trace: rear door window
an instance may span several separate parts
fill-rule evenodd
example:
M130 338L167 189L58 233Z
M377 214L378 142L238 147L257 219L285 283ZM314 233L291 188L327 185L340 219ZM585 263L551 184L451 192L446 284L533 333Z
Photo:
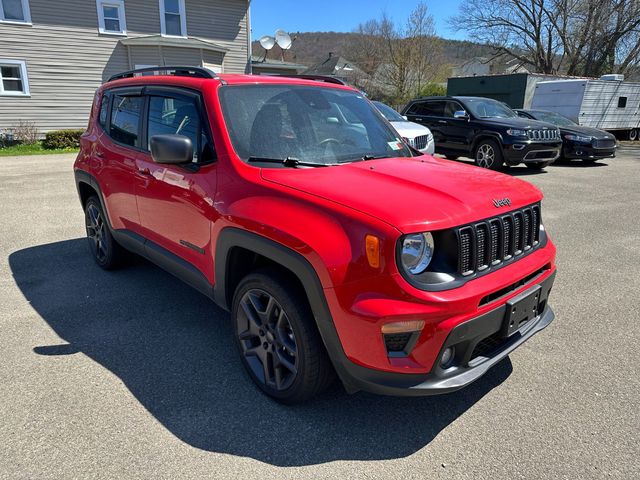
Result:
M133 147L140 147L140 119L144 101L142 96L128 96L114 95L111 113L111 118L109 132L110 137L122 144Z

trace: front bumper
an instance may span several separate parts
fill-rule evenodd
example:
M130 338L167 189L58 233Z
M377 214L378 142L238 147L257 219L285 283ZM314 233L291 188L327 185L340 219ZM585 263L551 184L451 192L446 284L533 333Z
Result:
M522 163L549 161L554 161L560 156L562 144L561 141L549 142L519 141L514 141L511 143L505 142L503 147L504 159L508 164L515 165Z
M454 365L442 370L436 363L429 374L421 374L385 372L364 367L354 363L342 364L343 371L338 372L347 389L353 391L362 390L378 394L401 396L422 396L452 392L468 385L481 377L491 368L538 332L548 326L554 320L554 314L547 301L555 278L555 272L540 283L532 286L523 293L540 286L539 302L541 313L523 325L521 329L511 337L503 338L501 334L506 313L507 304L502 305L486 313L460 324L451 330L440 350L440 356L447 347L455 347L455 359Z
M589 144L582 144L571 142L566 142L562 149L563 157L567 159L583 159L592 160L608 158L615 158L616 147L610 148L595 148Z

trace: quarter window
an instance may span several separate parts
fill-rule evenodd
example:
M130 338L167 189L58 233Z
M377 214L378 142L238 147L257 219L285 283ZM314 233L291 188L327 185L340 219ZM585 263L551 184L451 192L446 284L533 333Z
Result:
M99 115L99 122L102 127L105 128L107 123L110 96L107 94L103 94Z
M31 24L31 20L28 0L0 0L0 22L21 23Z
M0 96L26 96L30 94L27 74L26 63L21 60L0 59Z
M186 25L186 17L184 0L159 0L160 4L161 28L162 35L169 36L187 36Z
M96 0L99 25L99 32L105 34L126 35L126 25L124 0Z
M143 97L139 96L126 96L114 95L111 116L109 135L116 141L125 145L136 147L140 147L140 137L139 133L140 119L143 103Z

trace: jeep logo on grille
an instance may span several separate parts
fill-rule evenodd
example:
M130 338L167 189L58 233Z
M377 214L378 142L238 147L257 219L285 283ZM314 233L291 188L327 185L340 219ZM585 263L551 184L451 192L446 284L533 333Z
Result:
M493 199L493 203L496 208L498 208L511 205L511 200L507 197L506 197L502 199Z

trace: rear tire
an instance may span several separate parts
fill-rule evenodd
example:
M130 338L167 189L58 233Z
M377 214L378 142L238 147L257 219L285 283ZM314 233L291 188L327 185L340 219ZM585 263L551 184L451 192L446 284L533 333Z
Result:
M637 141L640 135L640 133L638 129L630 129L628 133L628 139L631 141Z
M100 202L97 197L92 196L85 202L85 223L89 247L93 258L100 267L106 270L111 270L116 268L123 264L127 252L116 242L112 235Z
M303 402L317 395L331 385L335 378L335 373L328 357L304 292L296 283L279 271L270 269L249 274L239 284L234 295L232 309L235 336L244 366L255 384L265 393L280 402L290 404Z
M542 162L538 162L528 163L525 164L527 168L538 171L543 169L545 168L553 163L553 161L546 161Z
M488 139L479 141L474 153L474 159L477 166L492 170L500 170L503 165L503 156L501 146L496 141Z

